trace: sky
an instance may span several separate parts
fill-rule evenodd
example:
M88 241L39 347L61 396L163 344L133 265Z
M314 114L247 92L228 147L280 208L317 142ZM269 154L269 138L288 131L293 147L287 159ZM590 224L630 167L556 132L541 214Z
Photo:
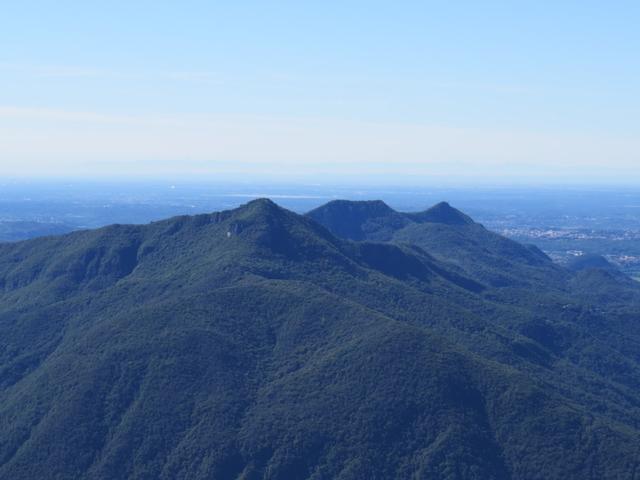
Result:
M640 185L640 4L636 1L347 1L166 1L158 0L4 1L0 18L0 177L184 178L279 182L444 183L569 183Z

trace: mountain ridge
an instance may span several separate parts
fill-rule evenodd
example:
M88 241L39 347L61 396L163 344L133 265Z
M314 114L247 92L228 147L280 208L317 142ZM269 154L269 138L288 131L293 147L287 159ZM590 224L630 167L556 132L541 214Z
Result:
M117 226L0 246L0 421L6 427L0 447L0 478L166 478L293 479L446 478L450 479L631 478L638 466L635 454L640 448L640 367L635 346L640 339L640 329L631 328L638 311L630 304L588 304L570 291L573 274L566 272L549 284L537 283L536 297L526 296L522 289L479 281L440 253L405 242L352 241L338 237L311 218L291 213L270 201L259 200L230 211L172 218L142 226ZM487 238L480 228L467 224L437 227L463 230L465 240ZM524 260L506 264L527 273L532 267Z
M527 265L532 275L545 275L551 280L562 276L549 257L535 247L525 246L490 231L447 203L442 202L422 212L400 213L389 208L385 215L372 218L362 215L358 219L360 225L366 225L357 236L352 235L333 220L338 214L329 212L337 205L341 211L359 209L360 201L342 201L336 204L332 202L308 212L307 215L322 224L337 236L354 240L369 240L396 243L407 243L419 246L439 259L445 261L454 260L465 274L482 283L488 283L495 286L520 283L527 284L522 278L518 278L521 265ZM396 221L399 216L404 221Z

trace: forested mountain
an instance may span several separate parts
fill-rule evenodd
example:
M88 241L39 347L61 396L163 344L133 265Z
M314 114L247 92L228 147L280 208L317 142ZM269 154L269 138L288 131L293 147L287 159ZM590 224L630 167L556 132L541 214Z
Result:
M552 263L546 255L534 246L525 246L490 231L447 203L441 203L423 212L411 213L396 212L382 202L333 201L306 214L338 236L353 240L384 241L417 245L436 257L458 267L471 276L493 286L528 286L546 276L546 281L563 282L566 273ZM352 212L367 210L367 214L361 215L353 222L361 226L357 235L344 229L344 222L351 222ZM374 203L378 206L375 210L368 207Z
M266 200L255 200L235 210L166 220L142 226L117 226L0 246L0 478L175 479L633 479L640 477L640 287L617 273L599 267L567 271L551 262L542 252L495 235L445 203L418 214L397 213L381 202L332 202L301 217Z

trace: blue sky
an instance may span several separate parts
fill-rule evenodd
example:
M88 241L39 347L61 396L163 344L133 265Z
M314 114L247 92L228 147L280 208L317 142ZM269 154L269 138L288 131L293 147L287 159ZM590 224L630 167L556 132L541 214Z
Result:
M640 2L563 1L343 2L28 1L3 4L0 20L0 174L11 176L128 176L331 181L336 178L375 182L446 182L640 183Z

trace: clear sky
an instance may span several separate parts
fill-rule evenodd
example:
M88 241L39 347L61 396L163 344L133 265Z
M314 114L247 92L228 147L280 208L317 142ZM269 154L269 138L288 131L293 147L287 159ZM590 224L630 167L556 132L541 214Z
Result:
M67 176L188 177L220 179L389 182L640 183L640 1L348 1L162 1L162 0L2 1L0 17L0 176Z

